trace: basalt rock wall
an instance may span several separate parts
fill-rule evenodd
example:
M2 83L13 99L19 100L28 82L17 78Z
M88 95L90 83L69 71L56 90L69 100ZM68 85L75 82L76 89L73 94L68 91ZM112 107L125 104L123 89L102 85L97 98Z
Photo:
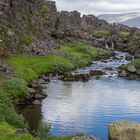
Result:
M76 11L68 12L66 11L58 12L54 1L42 0L1 0L0 3L0 56L6 56L10 54L20 54L24 53L32 55L45 55L52 52L55 48L59 47L59 41L62 40L71 41L79 39L87 41L94 45L94 46L101 47L105 46L106 43L110 43L112 39L115 42L120 41L123 43L125 39L120 39L120 37L115 33L119 30L129 30L128 27L110 25L110 24L103 20L100 20L93 15L83 15L82 18L80 13ZM114 36L110 35L106 37L98 38L92 35L95 30L105 30L113 32Z

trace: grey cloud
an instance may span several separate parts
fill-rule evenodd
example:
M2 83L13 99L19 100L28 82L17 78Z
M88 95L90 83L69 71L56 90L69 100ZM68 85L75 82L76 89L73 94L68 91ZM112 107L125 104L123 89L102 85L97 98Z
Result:
M83 14L95 14L95 15L107 13L116 13L133 12L140 11L140 1L136 0L56 0L56 3L59 11L64 10L66 10L70 11L77 10Z

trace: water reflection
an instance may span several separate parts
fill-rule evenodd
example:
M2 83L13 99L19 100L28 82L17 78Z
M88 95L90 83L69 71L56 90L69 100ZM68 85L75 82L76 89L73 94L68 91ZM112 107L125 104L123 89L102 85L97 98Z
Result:
M29 124L30 127L32 131L36 131L38 128L38 127L40 124L42 117L41 110L41 106L39 105L32 105L30 106L29 106L23 110L22 114Z
M140 81L129 81L117 78L116 80L108 79L109 80L104 79L98 80L91 80L86 83L79 82L69 83L64 83L60 81L52 81L49 86L47 90L49 94L48 98L43 101L42 111L43 115L43 121L52 123L52 133L54 134L63 135L76 133L83 132L87 134L94 135L103 139L107 139L107 127L109 123L115 120L124 119L128 119L133 120L140 121L140 111L139 113L140 107Z

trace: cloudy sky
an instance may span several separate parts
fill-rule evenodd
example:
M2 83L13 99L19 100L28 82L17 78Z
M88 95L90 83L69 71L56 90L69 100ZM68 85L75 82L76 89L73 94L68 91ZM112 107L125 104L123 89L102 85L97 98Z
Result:
M96 15L108 13L118 13L135 12L140 11L140 0L55 0L57 5L57 7L59 11L64 10L70 11L74 10L78 10L79 11L83 14L94 14Z

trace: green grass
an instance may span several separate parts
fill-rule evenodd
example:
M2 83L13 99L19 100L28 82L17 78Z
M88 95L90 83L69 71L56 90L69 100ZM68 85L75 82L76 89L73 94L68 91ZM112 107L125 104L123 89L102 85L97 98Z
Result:
M56 50L55 54L54 54L47 56L19 56L11 57L9 60L9 64L14 68L15 72L14 72L17 77L26 81L29 82L34 79L38 78L39 75L45 73L51 73L55 72L56 73L60 73L70 71L77 68L81 67L88 63L89 61L94 60L99 57L105 55L107 56L110 55L110 52L100 49L95 48L87 44L76 42L74 43L62 43L60 49Z
M29 134L25 134L20 136L16 136L16 132L15 134L16 130L16 128L10 125L5 122L1 122L0 125L0 140L40 140L38 139L33 137Z
M81 136L83 136L83 134L72 135L68 136L51 136L46 138L44 137L45 138L39 137L34 137L29 134L25 134L18 136L16 136L16 128L11 125L9 125L9 124L5 122L1 122L0 125L0 140L70 140L74 137Z
M14 76L12 77L17 77L9 80L5 83L6 91L8 93L13 97L16 98L22 98L26 95L27 89L26 87L28 82L38 78L41 74L48 73L61 73L68 72L75 69L85 66L90 61L102 57L110 56L111 53L102 49L97 48L93 47L90 45L85 43L75 42L71 43L63 42L60 48L55 51L54 54L52 54L48 56L29 56L25 55L21 56L15 56L10 58L8 62L10 66L14 69Z
M123 37L127 37L126 38L130 35L130 32L122 32L118 33Z
M92 35L99 38L109 36L110 34L110 32L105 30L98 30L94 31Z
M55 55L51 55L49 56L18 56L10 58L9 63L15 70L15 75L19 77L19 78L24 80L28 82L29 82L34 79L38 78L39 75L45 73L47 73L60 72L64 70L69 71L74 68L72 63L70 63L66 58L59 56Z

